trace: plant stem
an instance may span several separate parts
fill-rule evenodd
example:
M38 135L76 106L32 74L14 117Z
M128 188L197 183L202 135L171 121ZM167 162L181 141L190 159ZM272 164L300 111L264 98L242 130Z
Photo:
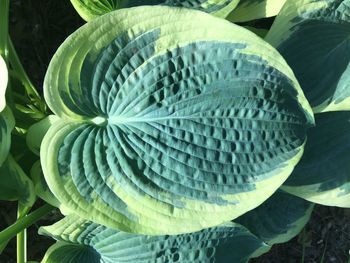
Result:
M56 208L48 204L46 204L44 205L33 212L19 219L13 224L2 231L0 233L0 244L7 241L7 240L11 239L24 229L30 226Z
M4 56L5 60L6 61L7 61L8 53L7 45L8 43L8 26L9 6L9 0L0 0L0 55Z
M39 94L29 78L19 58L11 39L9 38L8 44L9 48L9 61L12 67L14 72L16 72L17 75L19 79L22 83L25 88L26 91L30 98L31 99L39 103L42 102L41 98Z
M305 245L306 241L306 236L305 238L306 234L305 229L304 227L302 234L302 256L301 263L304 263L305 261L305 251L306 243Z
M17 263L25 263L27 260L27 233L26 228L17 234ZM25 206L23 207L19 202L18 206L18 210L17 219L20 219L26 216L31 207L27 207Z
M25 263L26 261L26 241L26 229L24 229L18 234L17 235L17 263Z
M9 241L8 239L7 241L0 244L0 255L6 247Z
M15 72L15 76L22 84L29 99L27 102L22 104L25 105L29 103L39 110L36 111L41 113L41 115L45 115L47 109L45 103L36 89L29 78L20 60L13 44L9 35L8 20L9 22L9 10L10 0L0 0L0 54L4 59L10 72ZM13 110L15 104L12 94L16 89L13 87L11 87L11 79L10 77L7 89L7 101L10 105Z

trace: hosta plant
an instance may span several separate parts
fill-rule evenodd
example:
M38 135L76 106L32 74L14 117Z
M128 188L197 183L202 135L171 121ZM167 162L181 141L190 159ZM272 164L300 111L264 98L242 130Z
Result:
M48 131L41 145L42 166L47 183L59 201L84 218L108 226L129 232L149 234L175 234L195 231L229 221L261 204L284 182L301 156L307 129L313 122L312 113L291 70L277 52L255 35L230 23L206 14L185 9L162 7L140 7L113 12L97 19L79 29L59 48L48 69L44 85L45 99L52 111L61 118ZM102 23L104 30L96 30Z
M245 262L266 252L275 244L287 242L298 234L308 221L315 204L350 207L348 162L349 90L349 37L350 0L301 0L284 2L268 1L115 1L72 0L73 7L88 22L69 36L56 51L47 69L43 86L44 99L31 83L20 62L7 31L9 1L1 0L0 5L0 70L0 200L18 201L18 220L0 233L0 254L10 239L17 235L17 262L26 262L25 229L52 210L62 214L56 222L40 228L39 233L54 238L57 242L48 249L42 263L75 262ZM277 15L274 24L259 36L244 27L231 23ZM47 204L33 211L31 206L40 198Z

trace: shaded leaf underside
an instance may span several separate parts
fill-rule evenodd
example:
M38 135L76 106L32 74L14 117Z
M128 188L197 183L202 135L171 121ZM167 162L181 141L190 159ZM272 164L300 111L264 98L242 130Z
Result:
M316 114L316 126L309 131L308 141L306 145L304 154L300 162L296 167L293 173L285 183L283 188L291 193L311 201L325 205L345 207L350 207L350 160L349 156L350 144L350 112L346 111L342 112L331 112Z
M314 206L314 204L303 199L284 192L279 190L274 194L260 206L238 218L234 221L246 227L252 233L261 239L261 240L270 245L287 242L293 238L299 233L309 220Z

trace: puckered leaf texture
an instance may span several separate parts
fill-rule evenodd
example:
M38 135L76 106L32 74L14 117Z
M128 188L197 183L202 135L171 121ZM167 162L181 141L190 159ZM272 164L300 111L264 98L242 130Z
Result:
M58 50L51 62L45 78L44 93L48 105L60 119L51 126L41 145L42 168L50 189L61 203L85 219L123 231L148 234L176 234L195 231L231 220L260 205L285 181L302 155L307 129L313 122L312 112L291 70L276 50L254 34L229 22L198 11L171 7L139 7L115 11L88 23L69 37Z
M115 230L87 221L85 221L74 215L70 215L55 224L51 226L41 228L40 233L54 238L59 241L47 251L42 263L66 263L71 262L112 263L116 262L135 263L153 263L157 262L161 263L165 262L174 263L208 263L212 262L223 263L231 262L240 263L245 263L251 257L258 256L271 248L255 236L242 226L232 223L228 223L222 226L207 229L194 233L170 236L149 236L126 233Z

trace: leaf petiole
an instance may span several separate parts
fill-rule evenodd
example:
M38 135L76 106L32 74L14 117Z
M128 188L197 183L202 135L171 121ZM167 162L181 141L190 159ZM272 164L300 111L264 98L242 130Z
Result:
M8 53L8 26L9 6L9 0L1 0L0 3L0 50L0 55L4 56L5 60L6 61L7 61Z
M15 48L11 39L11 38L8 39L9 57L9 61L12 67L14 72L16 72L16 75L22 83L30 99L38 104L39 107L42 112L45 112L45 105L42 100L41 97L32 83L23 67L22 63L21 63Z
M25 263L27 260L27 233L26 228L17 234L17 263ZM25 206L24 206L19 203L18 206L18 210L17 219L19 219L25 217L29 211L31 207Z
M14 237L20 232L26 228L27 228L39 220L50 212L55 209L55 207L48 204L44 205L33 212L19 219L13 224L2 231L0 233L0 244L6 242Z

